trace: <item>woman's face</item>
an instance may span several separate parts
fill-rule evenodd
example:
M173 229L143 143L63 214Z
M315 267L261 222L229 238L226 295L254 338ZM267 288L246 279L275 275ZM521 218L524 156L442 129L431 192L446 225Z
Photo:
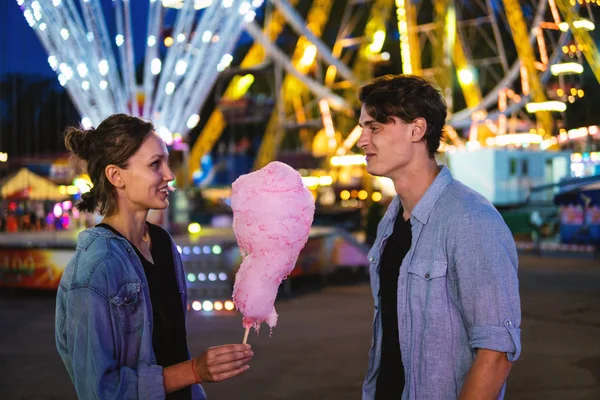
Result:
M155 133L150 133L136 153L129 159L127 168L121 171L124 184L120 193L121 200L125 200L125 206L132 211L154 209L164 209L169 205L168 198L169 194L168 183L174 180L174 176L168 164L168 152L165 144L161 138Z

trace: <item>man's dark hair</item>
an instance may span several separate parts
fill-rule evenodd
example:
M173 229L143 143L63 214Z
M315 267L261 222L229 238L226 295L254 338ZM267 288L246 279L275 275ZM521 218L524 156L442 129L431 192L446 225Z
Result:
M115 188L108 179L105 173L105 168L109 165L115 165L121 168L127 168L129 158L137 152L146 138L155 130L152 123L139 118L123 114L115 114L105 119L96 129L92 128L87 130L80 127L68 127L65 132L65 144L75 160L83 162L93 184L91 191L82 195L81 200L76 207L81 211L93 212L98 210L101 215L114 215L117 211L117 197Z
M423 118L427 123L427 129L424 137L430 157L433 159L439 147L447 112L446 104L439 90L434 87L430 82L423 78L412 75L387 75L376 78L360 88L359 98L364 105L366 112L378 122L385 124L391 122L391 117L397 117L406 123L411 123L418 118Z

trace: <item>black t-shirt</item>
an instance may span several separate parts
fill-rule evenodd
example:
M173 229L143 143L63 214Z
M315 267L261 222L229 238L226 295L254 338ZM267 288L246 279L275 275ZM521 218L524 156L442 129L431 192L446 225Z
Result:
M152 343L158 366L167 367L188 360L186 331L184 311L177 283L170 236L165 230L151 223L147 223L151 240L151 253L154 264L147 260L135 246L131 244L142 263L148 284L153 314L153 328ZM167 395L166 400L190 400L192 396L191 387L187 387ZM109 225L103 223L96 226L107 228L119 236L125 237Z
M399 273L402 262L411 247L412 234L410 220L404 221L403 216L402 207L395 222L393 233L388 238L382 254L379 274L380 278L380 308L382 316L382 337L381 360L379 374L377 378L375 400L384 400L401 399L405 383L404 372L404 367L402 362L399 341L397 305L398 298L397 294Z

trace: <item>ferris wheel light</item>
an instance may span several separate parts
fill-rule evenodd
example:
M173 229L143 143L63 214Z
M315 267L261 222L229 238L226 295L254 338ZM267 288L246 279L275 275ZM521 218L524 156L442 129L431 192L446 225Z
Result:
M211 6L213 1L211 0L196 0L195 5L195 9L198 10Z
M238 10L238 11L241 15L245 15L248 11L250 11L252 7L250 3L246 1L244 1L240 6Z
M560 75L573 74L581 74L584 69L582 65L576 62L568 62L566 63L555 64L550 67L552 75L556 76Z
M256 13L255 12L251 10L245 14L244 19L246 22L250 22L254 21L255 17L256 17Z
M33 9L33 13L35 20L40 21L41 17L42 19L42 14L40 5L38 1L34 1L31 5L32 9Z
M158 58L154 58L151 62L151 72L153 75L157 75L161 72L162 64L161 60Z
M192 129L197 126L200 120L200 116L198 114L194 114L190 116L186 124L189 129Z
M202 41L205 43L209 43L212 38L212 32L207 30L207 31L204 32L202 36Z
M582 18L581 19L574 21L573 22L573 26L575 29L579 29L588 31L592 31L595 29L595 25L592 21ZM569 30L569 26L568 22L563 22L559 24L559 28L562 32L566 32Z
M56 56L52 55L48 57L48 62L51 68L55 71L58 67L57 60Z
M561 112L565 111L567 107L565 103L560 101L546 101L548 102L530 103L526 104L526 108L527 112L531 113L535 113L544 111Z
M589 31L593 31L595 29L595 25L592 21L585 19L581 19L573 22L575 28Z
M162 0L162 3L163 7L167 8L171 8L180 9L183 7L183 2L180 0Z
M299 63L304 66L307 67L313 64L314 61L316 57L317 51L317 50L316 46L311 44L306 47L304 51L303 55Z
M379 30L374 33L372 42L371 43L368 48L371 53L379 53L381 50L383 46L385 39L386 35L384 30Z
M179 60L176 65L175 70L176 74L180 76L185 74L185 73L187 69L187 63L183 60Z
M83 117L81 121L81 124L84 129L90 129L93 125L91 119L88 117Z
M165 92L167 95L171 95L174 91L176 86L175 87L175 83L170 81L170 82L167 83L165 87Z
M24 12L24 16L26 19L29 26L32 27L35 25L35 20L31 11L32 10L26 9Z
M98 64L98 69L99 73L103 76L107 75L109 68L108 61L104 59L102 59Z
M473 73L470 68L465 68L461 69L457 72L459 81L463 84L468 85L473 83L475 78Z
M83 78L87 75L88 71L87 67L85 63L79 63L77 67L78 74Z

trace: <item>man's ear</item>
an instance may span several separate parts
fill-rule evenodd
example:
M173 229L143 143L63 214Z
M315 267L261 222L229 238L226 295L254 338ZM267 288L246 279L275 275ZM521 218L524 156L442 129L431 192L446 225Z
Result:
M412 140L414 142L418 142L424 139L427 129L427 123L425 119L423 118L416 118L412 123L414 124L411 141Z
M107 178L112 185L116 188L123 188L125 184L122 174L122 169L112 164L109 164L105 169L105 173Z

